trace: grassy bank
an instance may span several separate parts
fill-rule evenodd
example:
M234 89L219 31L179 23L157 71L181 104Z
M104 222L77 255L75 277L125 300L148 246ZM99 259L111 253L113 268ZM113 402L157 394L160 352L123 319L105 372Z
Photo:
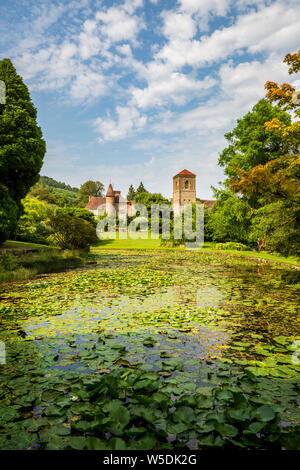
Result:
M8 242L5 244L6 248L1 245L0 250L2 253L0 256L0 283L29 279L34 277L39 274L60 272L65 270L79 267L90 261L87 253L77 251L65 250L61 250L34 244L19 244L16 242Z
M129 239L109 239L100 241L98 245L92 246L91 249L94 253L104 250L110 249L115 250L184 250L185 248L181 246L161 246L160 240L152 239L148 239L144 237L140 239L127 238ZM266 251L259 252L250 250L245 251L231 250L224 250L216 249L216 244L212 242L205 242L201 251L207 251L205 252L227 255L232 255L259 259L272 262L276 262L300 267L300 259L293 256L286 257L279 254L266 252Z
M8 240L0 246L0 254L15 252L37 251L48 250L55 247L49 247L51 246L41 244L33 243L18 241L12 241Z

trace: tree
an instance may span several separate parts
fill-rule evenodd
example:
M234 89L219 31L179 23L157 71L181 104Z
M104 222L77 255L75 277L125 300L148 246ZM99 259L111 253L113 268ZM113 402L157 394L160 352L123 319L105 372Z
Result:
M39 199L40 198L26 196L22 201L24 212L19 220L16 235L16 239L29 242L48 244L47 240L51 232L49 224L49 217L53 212L55 206L51 205L44 201Z
M37 198L42 201L44 201L50 204L56 204L58 205L60 201L58 200L57 196L53 193L51 189L46 186L36 183L38 184L34 185L28 194L28 196L33 198Z
M29 92L21 77L17 74L12 62L8 59L3 59L0 63L0 80L4 81L6 88L6 105L0 104L0 184L4 186L8 192L1 192L4 198L0 200L0 205L2 212L7 208L7 198L15 202L18 211L14 210L15 218L15 222L12 224L12 219L7 213L7 227L2 224L0 236L1 239L9 237L15 228L16 223L21 214L21 199L25 197L30 188L39 179L39 172L42 165L43 159L46 149L46 144L42 137L42 132L40 128L37 124L37 112L30 98Z
M69 215L83 219L90 223L92 226L96 227L97 223L95 218L93 214L88 210L83 208L76 207L58 207L60 208L56 208L55 213L56 215L61 214Z
M252 111L247 113L243 118L238 120L235 128L224 136L230 144L222 151L219 157L219 165L223 167L226 175L228 178L226 182L228 186L230 178L237 176L237 170L242 170L247 171L259 164L263 165L273 159L282 155L284 144L282 137L273 133L268 132L265 127L265 122L270 121L275 117L287 125L291 125L291 116L277 106L274 106L265 99L261 99L253 108Z
M215 193L217 200L210 212L207 225L208 231L211 235L214 241L225 242L230 241L243 243L247 244L249 240L249 231L251 223L252 210L247 202L227 190L215 190Z
M127 200L134 200L136 193L133 186L134 185L130 185L127 196Z
M104 186L100 181L92 181L90 180L81 185L81 186L79 190L79 196L80 204L82 205L86 205L90 196L102 197L103 196Z
M136 195L142 193L146 193L148 192L145 188L142 182L141 181L136 191Z
M150 211L152 203L153 204L169 204L169 201L160 193L150 193L146 191L142 191L144 192L137 192L136 196L135 197L135 203L144 204Z
M253 223L253 229L266 239L266 245L270 248L284 254L298 254L300 250L299 246L300 236L300 157L299 153L300 131L300 120L292 123L278 117L274 117L264 124L265 132L269 135L281 139L281 153L274 159L266 163L257 165L247 171L237 171L237 175L230 182L232 190L242 193L248 198L258 200L261 209L255 212L255 219ZM290 84L285 83L280 86L274 82L269 81L264 85L267 91L266 96L271 102L276 102L285 110L293 110L296 116L300 116L300 102L299 95ZM300 71L300 50L294 54L287 54L284 61L290 65L289 73Z
M263 243L264 248L270 251L281 253L286 256L291 255L300 255L300 232L299 228L300 224L300 209L294 204L287 204L285 201L278 201L266 205L254 211L254 216L252 220L252 224L249 238L254 243L259 238Z
M8 190L4 185L0 184L0 244L4 242L14 231L16 227L19 214L19 209L17 205L14 200L10 196Z
M80 190L76 187L72 187L63 182L56 181L56 180L50 177L44 176L40 176L39 183L45 186L68 190L73 192L77 192Z

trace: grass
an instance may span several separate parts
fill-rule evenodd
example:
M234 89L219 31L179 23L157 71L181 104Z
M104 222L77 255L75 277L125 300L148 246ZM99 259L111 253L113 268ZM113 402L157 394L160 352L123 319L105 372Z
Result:
M147 234L142 234L144 238L138 239L129 238L127 239L119 239L117 234L117 239L109 239L100 241L98 245L92 246L91 249L94 253L104 249L121 250L178 250L178 249L182 250L185 248L181 246L173 247L160 245L160 240L152 239L147 239ZM249 250L245 251L231 250L223 250L215 249L215 243L211 242L205 242L203 248L200 250L212 253L216 253L226 255L234 255L243 257L247 257L276 262L297 266L300 266L300 258L292 256L286 257L275 253L271 253L264 251L260 252Z
M8 252L0 256L0 283L30 279L34 277L38 274L61 272L67 269L73 269L81 266L88 261L88 254L77 251L51 249L40 251L36 253L25 253L20 251L16 256L15 251Z
M53 248L47 245L18 241L12 241L8 240L0 246L0 252L14 250L12 251L18 250L22 251L26 250L39 249L37 250L45 249L45 250Z

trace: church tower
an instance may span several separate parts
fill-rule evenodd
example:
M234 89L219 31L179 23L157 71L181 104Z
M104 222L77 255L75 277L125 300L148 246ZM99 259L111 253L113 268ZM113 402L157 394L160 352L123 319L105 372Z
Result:
M174 216L177 216L181 214L185 206L191 203L196 202L196 175L185 169L173 177L173 206Z

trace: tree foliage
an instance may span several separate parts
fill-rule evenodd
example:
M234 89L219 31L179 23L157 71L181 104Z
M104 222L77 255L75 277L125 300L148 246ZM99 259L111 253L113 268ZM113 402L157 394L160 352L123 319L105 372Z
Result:
M263 165L275 158L281 156L284 146L284 141L281 136L267 131L265 127L265 122L270 121L275 118L287 125L291 125L291 119L288 113L273 105L263 98L253 107L252 111L247 113L242 119L237 120L237 125L233 130L224 136L230 144L221 152L219 159L219 165L223 167L226 176L230 178L237 175L237 170L242 170L247 171L259 164Z
M49 217L54 211L54 206L47 203L47 202L36 197L31 197L27 196L22 202L25 211L19 220L16 235L16 239L28 242L47 244L48 243L47 239L51 233L51 229L48 222Z
M104 186L100 181L94 181L90 180L82 184L79 190L79 198L80 202L82 205L86 205L89 199L89 196L101 197L103 196Z
M265 122L264 127L267 134L281 139L282 145L282 151L276 158L263 164L259 164L246 171L239 170L236 177L231 179L230 185L233 191L242 193L250 199L258 201L261 208L255 214L253 225L257 233L266 240L266 246L285 254L295 254L300 252L300 157L299 153L300 133L300 121L288 122L278 116ZM282 109L293 110L296 117L300 115L300 100L295 100L295 88L285 83L279 87L275 82L268 81L265 86L267 90L267 98L272 102L277 102ZM300 50L295 54L287 54L284 61L290 65L289 73L300 71Z
M95 243L99 240L96 235L95 229L91 223L81 218L60 213L50 216L49 220L49 224L52 230L52 234L48 237L50 243L63 249L82 249L87 248L89 244Z
M217 200L214 206L209 213L207 227L213 241L232 241L236 242L247 243L249 239L249 230L250 228L252 211L248 203L241 198L227 190L215 190Z
M0 201L0 207L4 207L7 197L11 198L20 209L21 206L20 200L25 197L30 188L39 179L39 174L46 148L45 142L42 137L42 133L40 128L37 124L37 112L30 98L29 92L21 77L17 74L12 62L8 59L3 59L0 63L0 80L4 81L6 88L6 105L0 105L0 182L7 190L9 196L5 195L5 199ZM5 229L2 225L1 238L9 236L14 225L10 221ZM17 217L21 214L20 210Z
M83 208L77 207L60 207L56 208L55 213L56 215L60 214L69 215L82 219L86 220L88 222L93 226L96 227L97 224L94 215L88 210Z
M143 181L141 181L136 191L135 195L142 193L146 193L148 192L145 188L142 182Z
M136 193L134 189L133 185L130 185L129 189L128 190L127 196L127 200L134 200Z
M28 196L33 198L37 198L42 201L44 201L50 204L54 204L59 205L60 202L57 196L57 195L54 194L50 188L39 183L37 183L37 184L33 186L28 194Z
M0 243L3 243L14 231L16 229L18 217L20 212L18 207L14 200L10 196L8 190L4 185L0 184Z
M63 182L56 181L56 180L50 177L46 176L40 176L39 181L39 183L45 186L47 186L55 188L63 189L75 192L77 192L80 190L76 187L72 187L69 185Z

